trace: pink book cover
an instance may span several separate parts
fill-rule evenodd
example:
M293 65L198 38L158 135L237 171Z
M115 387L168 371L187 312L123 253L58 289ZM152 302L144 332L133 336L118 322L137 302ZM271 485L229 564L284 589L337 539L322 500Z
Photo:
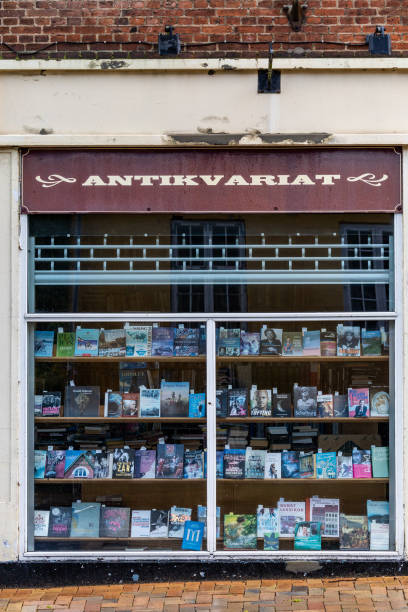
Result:
M352 388L348 388L348 397L349 417L357 418L368 417L370 416L369 401L369 388L360 388L356 389Z
M372 478L371 458L371 454L369 450L365 450L353 449L352 453L353 469L353 478Z

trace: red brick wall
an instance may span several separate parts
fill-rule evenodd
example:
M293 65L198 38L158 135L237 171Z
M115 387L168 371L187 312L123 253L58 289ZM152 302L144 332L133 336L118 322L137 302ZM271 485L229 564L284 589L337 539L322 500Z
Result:
M365 42L365 35L373 32L376 25L383 25L391 36L393 55L408 55L408 0L309 0L306 21L300 32L293 32L283 9L283 4L291 4L293 0L3 0L0 4L1 58L25 57L60 58L108 58L157 57L157 36L167 24L173 25L182 39L182 57L266 57L269 41L275 41L275 54L287 56L368 56L367 47L357 45Z

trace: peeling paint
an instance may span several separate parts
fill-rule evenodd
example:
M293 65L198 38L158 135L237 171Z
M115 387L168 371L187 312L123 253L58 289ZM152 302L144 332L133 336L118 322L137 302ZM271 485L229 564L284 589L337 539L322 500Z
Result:
M114 70L127 67L128 65L127 61L121 60L110 60L106 61L102 61L99 67L103 70Z
M167 144L200 145L225 146L232 145L269 145L273 144L288 145L328 144L334 136L329 133L319 133L267 134L256 131L237 134L219 133L212 133L212 128L197 128L200 134L167 134L165 138Z
M31 134L48 135L53 134L54 130L51 128L44 128L36 127L25 125L23 125L23 127L24 131Z
M227 71L237 70L237 66L233 66L229 64L222 64L221 67L222 70Z

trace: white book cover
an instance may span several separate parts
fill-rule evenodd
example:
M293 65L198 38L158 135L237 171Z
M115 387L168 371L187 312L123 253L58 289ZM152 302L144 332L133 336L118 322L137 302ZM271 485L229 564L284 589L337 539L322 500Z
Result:
M305 521L305 502L299 502L280 500L278 502L279 526L279 537L294 537L296 523Z
M338 455L337 458L337 479L353 479L353 474L352 457L348 456Z
M126 336L126 356L151 356L152 334L152 326L129 326L125 328Z
M265 458L265 479L281 479L281 452L275 452L271 453L267 452Z
M149 537L150 533L150 510L132 510L131 521L131 537L139 538L140 537Z
M383 523L378 523L375 521L371 521L370 538L370 550L389 550L389 524Z
M308 520L313 521L317 521L321 523L321 534L327 537L339 538L339 532L340 502L338 498L326 498L312 497L310 500L310 519L308 516Z
M191 508L184 508L174 506L170 509L169 516L168 538L183 538L184 532L184 526L185 522L191 520L192 510Z
M49 519L49 514L50 514L49 510L34 510L34 537L48 537Z
M257 509L257 538L264 538L264 533L277 533L279 530L279 523L278 510L273 508L266 508L260 504Z
M140 387L140 417L160 417L160 389L149 389Z

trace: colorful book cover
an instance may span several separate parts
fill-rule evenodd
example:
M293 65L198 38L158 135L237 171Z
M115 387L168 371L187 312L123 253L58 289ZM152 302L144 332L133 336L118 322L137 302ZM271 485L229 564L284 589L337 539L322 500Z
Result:
M204 418L206 415L206 406L205 393L190 393L189 398L189 418Z
M245 457L246 453L245 449L224 449L224 479L243 479L245 476Z
M105 538L109 537L118 538L126 538L129 536L130 524L130 508L101 506L100 523L100 537Z
M74 450L70 449L66 451L64 475L64 479L74 479L78 478L85 479L93 479L94 477L95 452L91 450L86 451L84 450Z
M250 479L264 479L265 470L265 466L266 450L255 450L249 447L246 448L245 463L245 478Z
M72 503L71 537L99 537L100 513L102 504L94 502L82 502L78 501Z
M224 476L224 451L222 450L217 450L216 453L216 478L221 478L221 480Z
M320 348L322 356L337 356L337 335L335 331L328 331L322 328L320 335Z
M199 335L200 333L199 328L186 328L175 328L174 333L174 356L199 356Z
M70 507L52 506L50 509L48 537L70 537L72 514L72 508Z
M48 450L47 453L45 468L44 477L47 478L64 478L64 474L66 455L66 450Z
M316 417L317 411L317 387L294 386L293 392L294 398L294 417L304 417L309 418Z
M150 533L150 510L132 510L131 517L131 537L134 538L149 537Z
M139 415L140 393L124 393L122 396L122 417L138 417Z
M308 331L306 329L303 333L303 356L320 356L321 352L320 343L320 330L312 330Z
M75 340L75 356L81 356L94 357L98 356L98 349L99 337L100 329L85 329L77 327L76 331Z
M296 524L294 536L294 550L321 550L321 526L320 522L312 521L304 521Z
M257 518L255 514L236 514L230 513L224 515L224 547L227 549L256 549L257 543L257 539L256 535L257 531Z
M248 392L246 388L240 388L238 389L230 389L228 392L228 416L233 417L246 417L248 414Z
M34 510L34 537L47 537L49 529L49 522L50 510Z
M333 398L333 416L339 418L346 418L349 416L348 407L348 396L346 395L335 394Z
M174 348L174 328L170 327L152 327L152 356L165 357L169 357L173 356Z
M152 340L152 326L127 326L125 329L126 351L126 356L134 357L139 356L151 356Z
M371 455L370 450L361 450L354 447L352 451L353 473L353 478L372 478Z
M372 477L375 478L389 478L389 447L377 447L373 445L371 449Z
M265 532L263 542L264 540L264 550L279 550L279 532Z
M380 523L389 524L389 502L382 500L367 500L367 508L368 526L370 531L371 525L374 520L377 524Z
M283 331L282 329L274 328L263 326L260 333L260 355L274 355L278 356L282 354L282 337Z
M169 510L168 537L171 538L183 538L184 534L184 530L185 522L191 520L192 510L191 508L185 508L174 506Z
M53 357L54 331L40 331L36 330L34 333L34 357Z
M200 551L202 548L202 543L204 535L204 524L199 521L192 521L190 520L185 522L184 527L184 532L182 544L182 550L189 550Z
M322 394L317 396L317 416L323 418L329 418L334 416L334 409L333 394Z
M283 356L302 356L303 354L302 332L291 332L283 331L283 335L282 353Z
M104 416L111 418L118 418L122 416L123 404L122 394L120 392L112 391L107 391L105 394Z
M184 470L183 477L186 479L200 479L204 478L204 469L203 452L200 450L190 450L186 449L184 453Z
M119 363L119 393L135 393L139 392L139 387L142 386L146 387L149 386L147 371L147 364L144 362L129 362L124 361Z
M43 395L36 394L34 397L34 416L42 416L42 407Z
M370 387L370 416L374 417L381 416L389 416L390 412L390 397L388 391L382 389L378 389L378 387Z
M343 455L338 453L337 460L337 478L342 479L346 479L353 478L353 470L352 457Z
M260 349L260 332L249 332L242 330L241 334L240 355L259 355Z
M148 418L153 417L160 417L160 396L161 394L160 389L152 389L140 388L140 417Z
M337 459L336 452L320 452L322 453L317 453L315 458L316 462L316 478L321 479L335 479L337 476Z
M272 416L272 401L271 390L265 390L251 389L250 394L250 409L251 417L267 417Z
M133 478L134 468L134 449L126 448L116 448L113 452L112 478L129 479Z
M106 450L98 450L93 451L94 463L93 467L94 471L94 478L103 479L109 478L109 465L108 454Z
M75 386L69 385L65 387L64 416L75 417L95 417L99 416L100 395L100 390L99 386Z
M337 498L320 498L317 496L306 499L306 521L317 521L321 523L321 534L327 537L339 538L339 532L340 500Z
M361 331L361 343L362 355L380 356L382 353L381 334L380 330L375 330L369 331L363 328Z
M267 508L262 505L258 505L257 512L257 538L264 538L265 533L274 533L279 534L279 525L278 512L276 508Z
M216 389L216 417L226 417L228 412L228 389Z
M360 389L348 388L348 402L349 416L355 418L369 417L370 415L369 388L358 388Z
M265 479L281 479L281 452L267 452L265 458L265 476L264 474Z
M150 537L159 538L168 538L168 511L164 510L152 509L150 517Z
M156 450L139 449L135 450L134 467L134 478L143 478L150 479L155 478L156 472Z
M337 355L343 357L360 357L360 327L346 326L339 324L337 327Z
M126 337L124 329L100 329L99 342L98 350L99 356L106 357L121 357L126 355Z
M184 446L181 444L157 444L156 478L177 479L183 479L184 454Z
M299 458L299 476L304 479L311 478L316 478L315 456L313 452L308 452L306 453L300 453Z
M368 520L367 516L355 515L346 515L342 513L340 516L340 550L369 550L369 543Z
M161 388L160 413L161 417L188 417L189 411L189 382L170 382L162 381Z
M218 347L217 351L219 356L240 356L240 340L241 332L240 328L229 329L220 327L218 333Z
M291 393L278 393L272 395L272 416L280 418L288 418L292 416L291 397Z
M60 416L61 404L61 392L57 391L52 392L44 391L42 401L42 416L48 416L46 417L55 416Z
M45 478L45 472L47 457L47 451L43 450L34 450L34 479L41 479Z
M60 332L57 334L56 357L69 357L74 356L75 348L75 332Z
M281 456L281 470L282 478L300 478L299 469L299 451L291 451L283 450Z
M305 502L300 502L286 501L282 499L278 501L279 531L279 537L294 537L296 523L305 521Z

